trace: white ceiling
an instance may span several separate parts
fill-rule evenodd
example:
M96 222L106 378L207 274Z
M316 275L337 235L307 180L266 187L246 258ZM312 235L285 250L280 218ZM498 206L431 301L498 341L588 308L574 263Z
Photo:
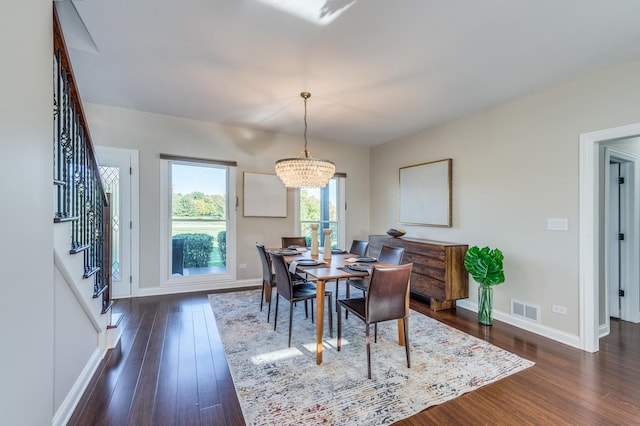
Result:
M298 93L304 90L313 93L308 103L309 137L372 146L412 134L435 124L552 86L612 66L640 58L640 0L163 0L82 0L73 3L95 43L95 48L74 23L63 22L64 31L71 47L71 58L83 101L206 121L254 127L303 137L303 102ZM305 17L283 10L284 5L316 5ZM323 14L334 21L320 23L313 19Z

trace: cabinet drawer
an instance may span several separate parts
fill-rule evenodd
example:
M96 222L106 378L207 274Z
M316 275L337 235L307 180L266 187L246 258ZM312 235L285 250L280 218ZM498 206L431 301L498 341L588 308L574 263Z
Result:
M441 300L447 300L446 286L444 282L429 276L414 272L412 272L411 279L411 292L421 296L432 297Z
M405 249L402 263L413 263L413 268L411 278L411 292L417 295L434 299L440 302L450 301L468 297L468 274L464 268L464 256L467 250L468 245L410 238L394 238L382 235L370 235L369 240L369 254L373 256L379 256L382 245L386 245L394 247L401 247Z

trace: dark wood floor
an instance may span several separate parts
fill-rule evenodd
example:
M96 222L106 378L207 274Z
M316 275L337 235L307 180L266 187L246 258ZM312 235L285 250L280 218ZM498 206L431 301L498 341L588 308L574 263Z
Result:
M123 335L119 346L108 354L78 406L69 425L240 425L244 423L213 316L205 293L188 294L119 300L116 309L126 314L121 324ZM492 327L482 327L477 324L475 314L463 309L433 313L423 303L412 301L413 308L465 332L487 340L498 346L536 362L534 367L430 409L398 423L402 425L482 425L520 425L527 424L550 425L625 425L640 424L640 326L619 321L612 321L612 334L600 341L600 352L589 354L496 321Z

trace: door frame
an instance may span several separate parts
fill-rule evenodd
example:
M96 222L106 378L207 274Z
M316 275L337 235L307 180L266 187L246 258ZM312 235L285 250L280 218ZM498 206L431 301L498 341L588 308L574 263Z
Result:
M605 308L604 318L600 318L600 337L610 334L610 319L615 312L617 318L621 318L622 310L620 296L616 294L620 287L622 281L621 272L622 261L621 256L620 242L615 236L624 226L621 216L623 212L621 208L620 186L617 181L622 172L621 163L613 156L609 147L605 146L604 164L607 172L603 175L605 182L605 194L604 249L605 289L604 293L605 299L604 303L600 302L600 306Z
M106 146L95 146L99 163L100 161L100 155L123 159L128 158L130 170L130 219L131 223L130 232L131 239L130 244L130 274L131 278L129 295L119 295L114 298L126 298L139 296L140 292L139 243L140 224L139 217L139 151L137 150ZM108 161L105 161L106 165L110 165Z
M610 167L612 162L619 164L622 173L625 178L625 182L620 195L620 227L625 235L624 245L625 249L619 256L619 261L622 266L619 273L621 281L624 285L625 295L621 302L621 310L618 317L622 320L636 323L640 322L640 268L637 261L640 235L638 228L638 221L640 214L639 197L635 195L640 182L638 174L640 170L639 159L637 155L617 149L614 143L604 145L604 164ZM612 240L610 232L610 216L605 215L605 261L606 275L604 296L608 299L605 302L605 329L601 328L600 337L608 334L610 329L610 318L611 314L609 297L611 290L609 263L611 257L610 246ZM605 178L605 212L610 212L611 202L610 189L611 191L610 173L608 169Z
M599 349L599 308L600 250L601 246L600 229L601 215L600 208L601 192L600 188L602 171L601 167L605 143L620 139L640 136L640 123L580 134L579 206L580 215L579 228L579 288L580 312L580 346L583 350L596 353Z

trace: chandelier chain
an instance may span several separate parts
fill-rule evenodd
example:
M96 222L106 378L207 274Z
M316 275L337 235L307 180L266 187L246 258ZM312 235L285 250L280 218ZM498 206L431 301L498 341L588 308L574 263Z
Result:
M307 101L310 96L311 95L306 92L302 92L301 95L303 97L304 101L304 140L305 144L304 147L305 158L309 158L309 154L307 148L307 132L308 128L307 121Z

